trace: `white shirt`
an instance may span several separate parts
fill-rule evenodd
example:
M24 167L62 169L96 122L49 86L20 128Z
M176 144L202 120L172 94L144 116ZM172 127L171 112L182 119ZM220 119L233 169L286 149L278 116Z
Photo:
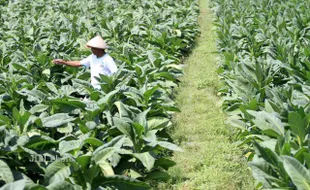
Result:
M103 57L97 58L97 56L93 54L92 54L86 58L80 61L81 64L86 67L90 67L91 75L91 83L93 87L97 89L101 89L100 84L100 82L94 77L99 77L100 79L100 75L99 74L110 76L117 71L117 67L112 57L105 53Z

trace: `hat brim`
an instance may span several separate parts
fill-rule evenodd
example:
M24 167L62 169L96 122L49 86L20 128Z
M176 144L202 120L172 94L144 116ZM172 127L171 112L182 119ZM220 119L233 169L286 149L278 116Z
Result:
M100 49L104 50L109 48L107 47L105 48L95 47L87 45L85 46L90 49L93 48Z

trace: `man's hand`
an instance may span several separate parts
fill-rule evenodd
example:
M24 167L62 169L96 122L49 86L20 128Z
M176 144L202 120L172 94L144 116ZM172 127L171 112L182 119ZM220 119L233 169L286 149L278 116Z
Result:
M66 65L66 61L62 59L55 59L52 61L54 64L65 65Z

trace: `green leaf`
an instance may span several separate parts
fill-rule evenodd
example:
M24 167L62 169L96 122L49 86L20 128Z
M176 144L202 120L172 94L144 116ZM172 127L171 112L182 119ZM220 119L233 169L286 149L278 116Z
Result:
M140 177L142 177L142 175L136 171L132 169L129 170L130 176L130 177L136 179Z
M19 121L21 116L17 108L15 106L12 111L13 112L13 116L16 121Z
M6 182L7 183L13 182L14 180L13 174L10 168L7 163L1 160L0 161L0 169L1 167L0 174L0 180L2 180Z
M184 150L178 146L172 143L164 141L158 141L157 144L162 147L166 148L170 150L176 151L183 152Z
M142 135L145 130L144 126L143 126L138 123L134 123L132 124L134 131L134 135L135 133L136 138L140 139Z
M67 152L78 149L81 147L81 141L79 140L72 140L70 141L61 141L59 144L59 151L61 155L63 155Z
M26 184L26 180L22 179L22 180L15 181L10 183L8 183L3 186L2 186L0 190L24 190Z
M136 122L140 124L141 126L145 127L145 131L148 131L147 126L148 128L147 123L147 115L150 110L150 108L148 108L148 109L136 115L135 119L134 117L134 122Z
M78 108L82 109L82 110L86 107L85 103L82 102L75 99L72 99L64 98L62 99L56 99L49 101L53 104L55 104L59 106L66 107L70 107L71 109Z
M41 119L43 124L43 126L47 127L51 127L51 128L60 126L61 125L62 125L75 120L76 119L70 116L66 113L58 113L56 114L55 114L51 116L45 117Z
M33 114L36 113L41 113L48 109L50 107L47 105L42 104L38 104L34 106L28 111Z
M144 182L139 181L135 179L124 176L120 176L116 175L114 176L107 176L102 179L103 178L97 178L97 180L96 180L98 184L102 184L103 187L114 187L115 189L138 190L146 190L150 189L150 186Z
M161 72L159 73L155 73L154 75L154 79L157 79L162 77L163 78L167 80L174 81L175 81L175 77L171 74L168 72Z
M91 156L89 156L83 155L85 156L80 156L76 158L76 160L79 164L81 167L83 171L87 169L90 164L91 160Z
M51 91L58 95L58 92L57 87L52 83L48 82L44 84L49 88L50 92Z
M45 176L45 181L49 184L56 183L60 183L62 182L71 175L71 171L70 166L68 166L64 163L59 161L55 161L49 165L46 169Z
M153 167L155 162L155 158L152 156L151 156L149 152L145 152L143 153L134 153L133 155L142 162L143 165L149 170L151 170Z
M48 189L41 185L33 183L26 183L26 185L24 189L25 190L48 190Z
M310 189L310 174L309 170L302 165L299 161L292 157L288 156L281 156L282 160L283 158L284 167L286 171L292 180L297 189L301 189L307 190L305 189Z
M65 95L65 96L69 96L73 93L77 91L73 86L69 85L63 85L59 91L61 91L58 93Z
M79 185L74 185L68 182L64 181L61 182L53 183L48 186L47 187L48 190L82 190L82 187L78 186Z
M130 118L131 114L130 112L131 112L126 105L125 105L121 102L119 101L114 103L118 109L119 114L120 118Z
M100 160L97 164L98 164L101 169L101 170L105 177L106 176L110 176L114 175L114 172L112 166L108 162L104 160Z
M262 182L265 189L266 188L270 188L272 187L271 184L276 184L279 186L285 186L286 184L272 175L270 171L271 171L267 164L263 161L261 160L255 160L255 162L250 162L249 165L252 171L254 178L260 182Z
M119 89L115 89L117 90L114 90L105 95L104 97L97 101L99 102L96 102L100 105L106 104L108 105L112 104L111 103L110 104L111 100L114 96L115 95L119 92Z
M274 113L270 113L263 111L258 111L260 112L249 110L246 111L256 118L253 120L254 124L264 132L266 132L269 134L273 134L273 132L278 135L284 136L284 125L281 121Z
M102 141L99 140L99 139L92 137L90 137L86 139L83 141L84 144L88 144L92 145L96 147L102 146L103 145Z
M155 166L159 167L158 166L163 168L163 169L167 170L171 167L176 165L177 164L173 161L169 159L165 158L160 158L155 161Z
M149 173L146 175L146 179L150 180L154 180L159 181L166 182L170 179L170 175L168 173L161 171L156 171Z
M305 162L308 168L310 167L310 153L304 152L303 154Z
M296 112L291 112L293 113L289 113L288 120L289 125L293 133L297 136L299 145L302 145L305 137L307 133L306 130L306 126L304 125L304 121L302 117Z
M268 148L267 148L260 146L260 144L256 142L254 142L254 146L256 147L258 151L260 156L265 159L268 163L275 167L277 167L279 163L279 158L273 151Z
M115 153L116 149L115 147L100 148L100 147L96 149L93 153L93 157L92 157L95 162L98 163L102 160L104 160L104 161L109 158Z
M156 135L157 131L155 130L151 130L153 131L149 131L143 138L143 139L151 144L150 146L156 146L157 141L157 137Z
M49 137L45 136L35 136L37 135L30 137L28 143L24 146L31 149L36 149L47 150L55 147L57 143L55 140Z
M113 119L114 123L118 130L128 137L132 139L134 138L133 130L132 129L131 125L125 121L119 118L115 118L115 116Z
M144 100L146 103L147 105L151 97L159 88L159 86L155 86L153 87L145 92L144 91L143 97L144 95Z
M68 123L63 126L57 128L57 132L65 134L68 134L73 132L73 124L72 123Z
M150 130L157 129L161 129L167 127L169 125L170 121L168 118L160 117L152 117L154 118L149 118L147 122L148 124L148 129Z

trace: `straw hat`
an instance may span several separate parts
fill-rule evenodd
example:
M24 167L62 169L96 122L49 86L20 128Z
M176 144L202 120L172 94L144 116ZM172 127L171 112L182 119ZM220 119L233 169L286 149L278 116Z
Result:
M104 41L99 35L95 37L88 41L86 44L88 48L92 48L90 47L101 49L107 49L108 47L105 41Z

